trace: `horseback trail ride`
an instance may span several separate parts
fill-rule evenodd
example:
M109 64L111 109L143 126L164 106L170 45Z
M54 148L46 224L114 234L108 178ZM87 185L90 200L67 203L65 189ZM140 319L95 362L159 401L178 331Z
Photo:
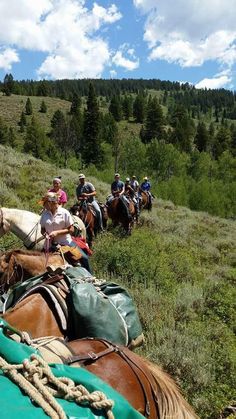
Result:
M0 368L3 374L4 381L0 373L0 399L4 419L17 417L20 412L25 412L24 417L43 418L46 414L52 418L65 419L66 415L91 419L100 417L130 419L197 419L197 416L169 375L156 365L132 351L144 342L140 319L131 297L127 291L119 285L95 277L78 262L82 261L76 256L73 263L73 249L66 249L55 254L49 254L31 250L16 249L3 253L0 257L0 292L4 297L0 325ZM45 239L41 234L39 224L39 215L26 211L0 208L0 237L10 231L20 238L27 248L43 249ZM129 211L121 198L114 198L108 209L108 215L116 226L119 222L130 235L135 209L131 201ZM17 402L8 410L1 397L5 394L13 394L12 383L20 387L23 395L12 396ZM86 223L81 222L81 231L86 236ZM70 261L66 257L66 252L70 252ZM34 405L39 406L35 414Z

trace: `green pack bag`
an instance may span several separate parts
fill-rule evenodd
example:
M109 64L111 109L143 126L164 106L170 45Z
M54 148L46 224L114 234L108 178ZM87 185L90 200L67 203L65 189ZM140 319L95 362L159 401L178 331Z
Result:
M73 307L74 330L78 331L78 337L90 336L93 337L101 337L121 345L127 346L136 340L140 337L138 345L143 342L142 328L136 308L130 295L122 286L114 283L104 283L96 287L91 283L78 283L76 280L86 279L88 282L91 276L83 267L70 267L66 269L66 274L71 284Z
M100 379L88 371L82 368L75 368L59 364L51 364L51 370L56 377L67 377L73 380L76 385L81 384L90 392L98 390L104 392L108 399L114 400L113 414L117 419L143 419L144 417L131 406L121 395ZM26 394L13 382L0 370L0 393L1 419L15 419L20 417L30 419L44 419L48 418L41 407L34 404ZM5 335L5 328L9 326L4 320L0 320L0 356L5 359L8 363L15 364L22 363L23 360L30 357L32 353L36 353L38 351L24 344L20 343L14 341ZM104 412L92 409L88 407L79 405L73 402L64 399L56 398L56 400L62 407L68 419L98 419L107 417Z
M74 328L78 338L87 336L92 337L103 338L111 341L114 343L126 346L128 345L128 329L124 319L115 306L111 302L107 296L97 290L92 283L80 283L74 282L71 286L71 295L73 303L73 308L72 313Z

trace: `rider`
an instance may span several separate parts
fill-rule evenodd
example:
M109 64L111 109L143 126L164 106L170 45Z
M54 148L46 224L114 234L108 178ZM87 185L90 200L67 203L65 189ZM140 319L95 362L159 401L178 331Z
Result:
M135 175L133 175L130 182L130 183L131 186L137 195L139 188L139 182L137 180Z
M143 178L143 181L140 186L140 192L143 192L147 194L148 196L149 203L151 203L152 197L150 190L151 188L151 184L147 176Z
M85 201L90 202L93 207L97 216L98 224L98 230L103 231L103 224L101 211L97 201L96 201L95 197L97 193L95 188L93 184L85 181L85 175L81 173L80 175L79 173L79 184L76 189L76 195L79 202L79 203Z
M139 213L138 199L136 198L135 191L132 187L131 185L130 178L127 177L125 183L125 190L124 195L127 197L128 201L130 198L133 202L135 207L136 213L136 217L138 217Z
M41 229L41 233L46 237L45 244L45 250L49 241L49 248L53 249L57 245L74 247L78 247L82 256L81 263L90 273L91 271L88 260L88 256L73 241L71 236L74 232L73 221L72 217L68 210L62 207L59 203L59 196L55 193L51 192L47 192L43 199L44 205L44 210L42 214L40 219Z
M53 192L58 194L59 196L59 204L63 206L67 203L67 195L65 191L61 189L61 178L60 176L53 178L53 187L48 190L48 192Z
M130 185L134 191L134 198L136 202L136 204L137 216L139 213L139 199L140 201L139 194L139 182L137 180L135 175L133 175L130 182Z
M112 182L111 187L111 195L108 196L107 201L107 205L109 205L115 197L118 197L123 196L123 195L125 191L125 187L124 182L120 180L120 175L119 173L115 173L114 181Z

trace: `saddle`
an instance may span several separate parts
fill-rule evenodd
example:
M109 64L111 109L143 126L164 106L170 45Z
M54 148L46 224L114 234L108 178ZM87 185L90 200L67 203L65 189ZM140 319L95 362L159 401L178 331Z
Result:
M97 218L97 215L95 210L92 204L88 202L84 201L85 202L81 202L80 207L84 212L90 211L92 213L95 218Z
M40 293L43 297L44 296L51 301L53 307L56 315L59 321L60 326L62 331L65 332L67 331L68 321L68 310L66 302L66 297L69 292L69 288L65 280L63 275L59 274L54 275L51 279L50 277L43 282L32 287L28 290L16 301L14 305L19 303L27 297L36 293Z

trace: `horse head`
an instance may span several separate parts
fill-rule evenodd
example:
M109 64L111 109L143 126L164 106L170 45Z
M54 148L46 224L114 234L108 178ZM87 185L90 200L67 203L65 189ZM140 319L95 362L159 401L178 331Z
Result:
M76 216L79 217L79 212L80 208L78 204L74 204L69 210L69 211L71 214Z
M14 256L13 251L9 251L11 252L3 253L0 257L0 293L2 293L8 290L11 284L15 282L12 280L14 280L17 269L17 265L15 264L15 260Z
M4 216L4 212L2 208L0 208L0 237L7 233L10 229L10 223L6 220Z

